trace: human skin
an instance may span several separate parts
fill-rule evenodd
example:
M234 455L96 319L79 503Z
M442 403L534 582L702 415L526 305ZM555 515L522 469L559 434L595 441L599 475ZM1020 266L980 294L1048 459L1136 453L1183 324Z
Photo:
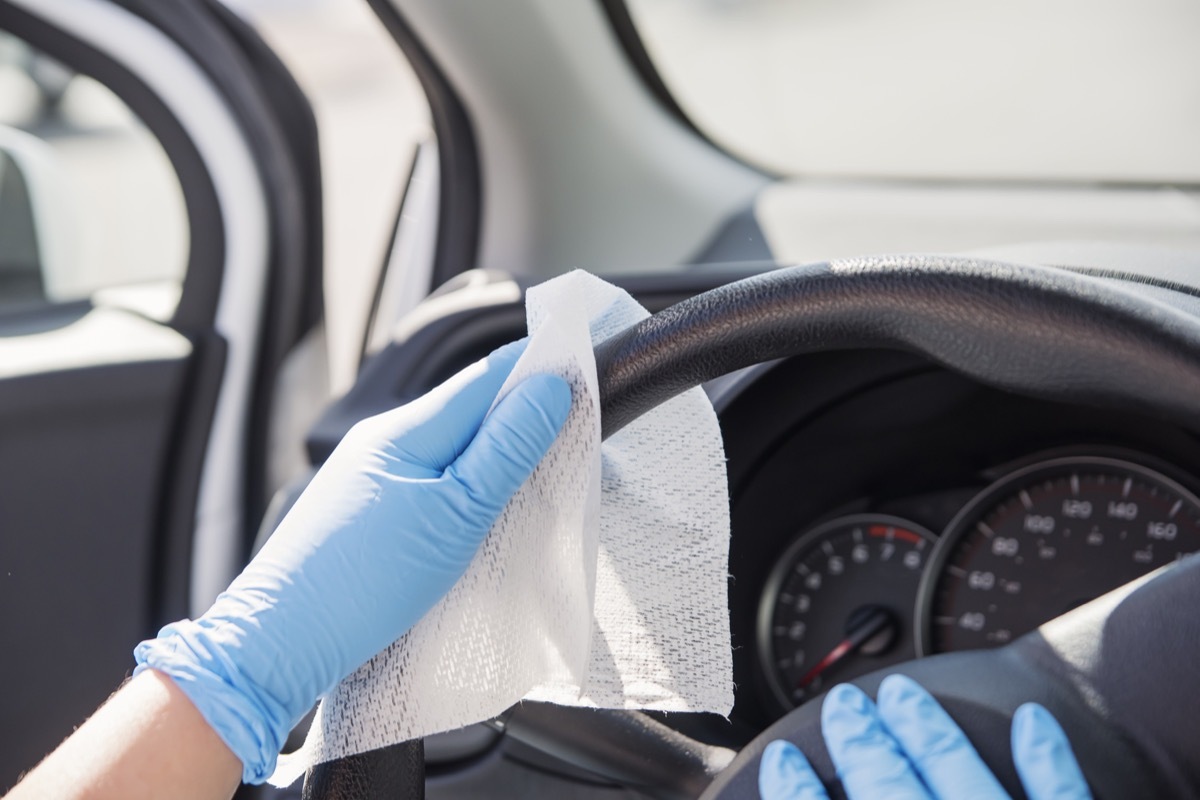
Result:
M149 669L127 683L6 796L6 800L72 800L143 799L163 797L165 787L170 787L170 796L184 800L216 800L232 797L240 782L243 766L187 697L168 677Z

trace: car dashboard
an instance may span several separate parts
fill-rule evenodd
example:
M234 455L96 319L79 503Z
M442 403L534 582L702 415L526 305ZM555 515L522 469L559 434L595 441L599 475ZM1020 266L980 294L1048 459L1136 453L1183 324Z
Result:
M758 730L791 708L834 684L923 655L1002 645L1047 621L1161 565L1200 549L1200 503L1195 496L1200 448L1193 433L1163 420L1023 397L991 388L903 353L852 351L790 359L754 376L720 411L730 465L732 527L730 599L739 718Z
M736 701L729 719L691 714L658 715L668 724L701 741L736 748L744 745L786 712L835 683L924 655L1004 644L1068 610L1200 547L1200 441L1183 423L1164 417L1040 399L993 388L908 352L858 349L809 354L751 367L705 385L718 412L728 460L732 531L729 594ZM319 464L356 420L418 396L464 365L524 333L523 291L526 285L506 275L473 272L440 289L396 332L393 343L367 361L356 387L326 412L309 437L310 457ZM474 736L426 740L432 788L442 776L449 789L461 764L502 748L508 760L575 779L577 769L478 730ZM762 269L732 268L614 279L652 311Z

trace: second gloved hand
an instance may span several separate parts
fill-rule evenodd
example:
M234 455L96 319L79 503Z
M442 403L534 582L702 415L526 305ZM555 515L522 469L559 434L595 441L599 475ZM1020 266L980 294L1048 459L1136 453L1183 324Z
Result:
M839 685L828 693L822 707L822 731L828 750L849 800L1000 800L1009 797L958 726L924 688L905 676L891 675L881 683L877 705L853 685ZM1013 761L1030 800L1090 800L1091 795L1061 727L1043 707L1030 703L1019 708L1014 716L1012 738ZM765 748L760 762L759 783L762 800L829 800L823 785L801 752L788 741L774 741Z
M319 697L414 625L460 579L492 524L553 443L569 411L572 397L565 381L547 374L524 380L490 414L486 413L524 348L520 343L504 347L413 403L358 423L347 435L261 551L201 619L171 624L135 650L140 670L148 667L166 673L179 685L245 766L244 781L260 782L270 775L286 734Z

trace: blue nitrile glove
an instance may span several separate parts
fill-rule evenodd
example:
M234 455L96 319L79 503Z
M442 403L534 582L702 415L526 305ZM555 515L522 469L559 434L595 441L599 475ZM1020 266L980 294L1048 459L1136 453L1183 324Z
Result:
M988 800L1008 797L959 727L925 690L906 676L892 675L881 683L877 707L862 691L850 685L839 685L829 692L822 707L822 730L830 756L850 800L946 800L961 798ZM1015 765L1030 800L1088 800L1092 797L1062 729L1043 707L1029 702L1018 709L1013 719L1012 744ZM790 742L779 740L769 743L760 760L759 787L762 800L829 800L824 787L801 752Z
M261 782L270 775L287 733L320 696L412 627L461 577L493 522L554 441L570 409L571 391L562 379L544 374L522 381L485 419L487 411L524 348L518 343L504 347L410 404L358 423L345 437L259 553L200 619L171 624L135 650L139 671L150 667L171 676L244 764L244 781Z

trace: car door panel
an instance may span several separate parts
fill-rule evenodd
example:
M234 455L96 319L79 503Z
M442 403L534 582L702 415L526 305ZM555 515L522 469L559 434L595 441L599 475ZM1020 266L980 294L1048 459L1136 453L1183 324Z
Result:
M0 794L87 716L132 669L131 647L166 622L190 614L213 597L242 563L265 499L261 471L277 369L292 348L321 318L321 209L315 130L306 101L253 32L208 4L112 2L105 0L0 0L0 27L111 89L140 119L166 151L185 198L188 230L187 265L175 311L156 318L115 291L85 302L0 312L0 652L0 682L11 689L0 700ZM270 75L273 103L261 102L260 72Z
M192 347L187 339L165 327L121 311L93 310L62 327L22 336L0 335L0 522L0 637L5 655L1 668L8 691L0 693L0 720L4 726L3 785L11 782L19 768L33 764L120 682L130 667L129 645L148 630L148 603L153 595L160 496L167 473L177 403L185 386ZM64 347L76 326L90 339L137 337L129 358L113 363L113 345ZM49 351L62 354L70 367L38 357Z

